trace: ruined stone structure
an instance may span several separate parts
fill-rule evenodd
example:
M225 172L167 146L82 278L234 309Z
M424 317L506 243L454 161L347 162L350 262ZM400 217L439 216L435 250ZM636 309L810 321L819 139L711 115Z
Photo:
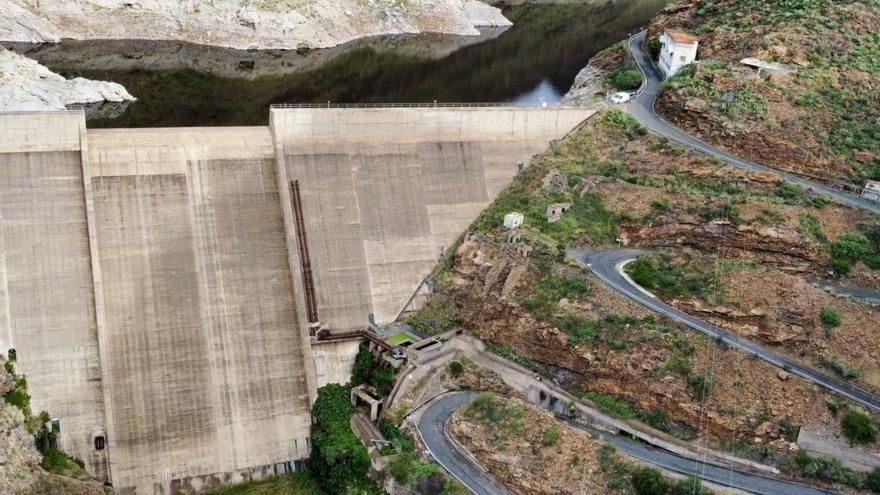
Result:
M440 246L448 246L511 179L519 162L540 151L593 113L586 109L496 109L297 109L273 110L272 127L230 128L87 130L81 111L0 115L0 349L16 348L19 371L27 376L34 410L46 410L61 421L60 447L85 461L88 470L123 494L170 494L294 469L309 453L310 406L320 385L347 381L357 348L356 342L315 343L309 333L290 181L299 180L320 321L338 330L365 325L370 311L382 322L393 316L438 258Z

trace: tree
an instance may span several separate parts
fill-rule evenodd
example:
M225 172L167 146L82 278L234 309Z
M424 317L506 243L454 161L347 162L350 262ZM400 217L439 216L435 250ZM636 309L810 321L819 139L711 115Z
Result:
M841 322L841 315L836 308L831 307L829 308L823 308L820 313L820 319L824 325L831 328L839 326Z
M352 386L356 386L369 382L373 366L373 359L372 354L367 347L362 347L356 356L352 371L352 377L351 382Z
M880 494L880 468L875 468L867 475L866 482L866 488L870 490L871 492Z
M869 254L870 246L868 239L864 236L860 234L844 234L837 239L832 245L832 253L835 259L845 259L851 262L857 261Z
M334 495L347 493L352 486L362 487L371 485L368 475L370 464L370 458L365 448L351 430L349 422L353 411L350 401L350 389L336 384L331 384L320 388L312 412L314 422L311 439L312 451L309 461L309 468L327 493Z
M703 487L699 478L694 475L689 476L689 477L682 479L675 483L670 491L671 495L708 495L711 493Z
M861 444L870 444L876 440L877 426L873 418L866 412L856 409L850 409L844 417L842 421L842 427L843 433L850 441L852 445Z
M452 375L456 377L462 374L464 370L464 367L462 363L458 361L452 361L449 365L449 370Z
M670 483L658 470L650 468L637 468L632 472L631 480L634 490L637 495L667 495L670 489Z

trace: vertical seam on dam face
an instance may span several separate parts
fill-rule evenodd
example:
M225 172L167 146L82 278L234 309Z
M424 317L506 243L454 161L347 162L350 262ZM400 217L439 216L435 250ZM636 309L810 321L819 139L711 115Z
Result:
M82 113L0 115L0 241L3 247L0 344L17 345L20 371L28 376L34 406L62 419L61 447L86 461L89 472L111 480L120 494L164 495L284 471L309 455L310 409L320 385L348 381L357 346L346 342L312 345L308 325L319 317L335 330L364 326L370 311L381 321L393 316L454 240L516 175L517 167L593 113L591 109L431 109L314 110L271 110L270 128L227 128L86 130ZM105 435L105 449L96 451L92 440Z

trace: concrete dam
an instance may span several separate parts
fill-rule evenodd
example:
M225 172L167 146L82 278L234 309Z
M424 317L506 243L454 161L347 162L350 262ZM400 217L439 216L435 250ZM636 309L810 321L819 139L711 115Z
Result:
M364 327L371 312L379 322L390 322L447 248L514 177L519 161L525 162L593 114L589 108L272 108L269 127L238 127L87 130L82 111L0 114L0 350L16 349L18 371L27 377L34 411L45 410L60 421L60 448L84 460L88 471L123 494L170 494L297 469L309 453L310 407L320 385L348 380L357 343L318 344L309 333L312 314L333 330ZM305 287L300 243L307 238L313 286Z

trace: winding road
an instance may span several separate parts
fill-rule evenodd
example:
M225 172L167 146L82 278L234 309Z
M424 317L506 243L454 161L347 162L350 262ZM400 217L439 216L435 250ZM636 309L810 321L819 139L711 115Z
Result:
M587 268L608 286L651 310L680 322L693 329L724 342L809 381L848 398L876 412L880 412L880 398L873 394L846 382L806 366L702 320L680 311L665 303L634 283L622 273L623 265L646 253L633 249L624 249L591 253L586 250L567 250L568 255Z
M722 151L684 132L666 121L655 112L655 100L661 89L660 84L662 79L647 53L642 48L647 33L643 31L630 38L628 42L630 51L645 76L646 82L637 96L633 98L629 104L629 110L640 123L650 130L684 146L718 158L735 167L752 172L770 172L778 175L786 182L800 186L804 189L811 190L842 203L861 209L880 214L880 204L800 177L796 175L738 157Z
M705 481L724 486L733 487L756 494L777 495L824 495L838 493L817 488L732 469L724 466L698 461L684 457L615 435L597 431L572 421L563 421L567 426L589 432L604 442L615 445L618 450L628 456L666 470L686 475L696 475ZM453 446L444 429L445 425L454 412L477 396L473 391L445 395L432 402L422 416L417 425L418 432L433 457L469 489L477 495L508 495L507 491L480 468L464 456Z

